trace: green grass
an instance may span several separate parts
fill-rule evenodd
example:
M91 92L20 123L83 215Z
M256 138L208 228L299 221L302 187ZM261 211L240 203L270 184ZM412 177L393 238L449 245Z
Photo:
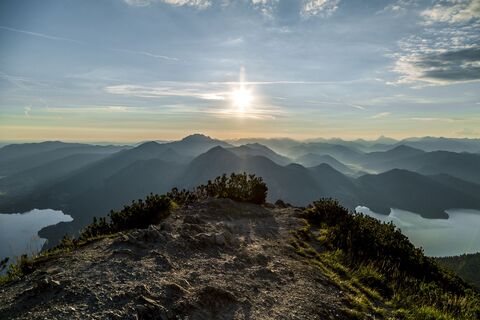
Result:
M322 199L306 209L304 213L305 225L293 233L292 245L298 253L306 258L308 262L318 267L320 272L328 276L346 295L347 308L344 313L352 318L417 319L480 319L480 297L477 291L454 274L438 266L434 259L425 257L420 249L416 249L392 224L386 224L366 216L349 212L332 199Z

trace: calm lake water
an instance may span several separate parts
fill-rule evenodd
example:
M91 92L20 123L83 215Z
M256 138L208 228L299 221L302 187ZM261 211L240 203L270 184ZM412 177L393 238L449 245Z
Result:
M38 231L47 226L53 225L63 221L66 222L74 220L69 215L65 215L62 211L58 211L50 209L34 210L20 214L0 214L0 259L7 257L13 258L25 254L34 254L39 252L46 240L38 236Z
M450 215L450 219L424 219L420 215L410 212L398 209L391 209L390 215L384 215L373 212L366 207L359 206L355 210L376 218L381 221L388 222L392 221L410 240L415 246L423 248L427 256L447 256L480 252L480 211L476 210L453 209L445 211Z

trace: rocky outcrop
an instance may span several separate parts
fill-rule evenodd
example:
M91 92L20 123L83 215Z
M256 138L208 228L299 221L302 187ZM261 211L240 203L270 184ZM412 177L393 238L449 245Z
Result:
M289 243L290 235L289 231L301 225L297 209L286 206L269 207L237 203L227 199L217 199L197 203L193 205L177 209L161 224L100 240L79 248L70 253L62 254L42 263L36 271L20 280L0 287L0 319L343 319L342 306L345 302L341 291L316 269L295 253Z

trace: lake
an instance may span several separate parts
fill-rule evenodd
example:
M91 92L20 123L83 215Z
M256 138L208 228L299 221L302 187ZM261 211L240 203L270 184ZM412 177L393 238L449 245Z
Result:
M46 240L38 236L38 231L47 226L53 225L62 222L68 222L73 220L70 215L66 215L61 211L49 209L35 209L28 212L20 214L0 214L0 259L8 256L11 258L25 254L34 254L40 251Z
M384 215L373 212L366 207L359 206L355 210L385 222L393 222L410 240L415 246L423 248L427 256L448 256L480 252L480 211L476 210L453 209L445 211L450 215L449 219L426 219L417 214L403 210L393 208L389 215Z

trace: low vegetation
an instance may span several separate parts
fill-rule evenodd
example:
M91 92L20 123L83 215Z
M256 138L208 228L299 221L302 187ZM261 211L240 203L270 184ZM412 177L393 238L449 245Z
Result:
M167 217L170 212L172 205L170 198L164 195L157 195L151 194L143 200L132 201L131 205L126 205L121 211L110 211L107 218L104 217L99 219L94 218L92 223L85 228L81 233L79 239L80 241L89 239L104 235L113 234L122 231L138 228L145 228L152 224L157 223Z
M241 202L248 202L256 204L264 204L266 200L268 189L266 185L261 177L257 177L253 174L248 174L244 173L238 174L232 173L229 177L225 174L214 179L213 181L209 180L206 185L201 185L191 190L179 190L175 188L166 195L178 203L188 203L208 198L227 198Z
M110 236L122 231L138 228L146 228L150 225L158 223L169 215L172 208L179 204L184 204L209 198L229 198L236 201L258 204L265 203L268 189L262 178L244 173L240 174L233 173L229 176L223 175L204 185L200 185L192 190L179 190L175 188L165 195L150 194L144 199L135 200L129 205L118 211L111 210L107 217L93 218L93 222L85 227L77 238L66 235L58 245L51 249L44 251L34 258L23 255L8 267L6 274L0 277L0 284L18 278L35 270L36 264L53 255L70 251L94 240ZM0 272L7 267L8 258L0 262Z
M440 264L455 272L466 281L472 284L477 288L480 289L480 252L475 254L466 254L458 256L436 258L436 261Z
M299 253L306 257L346 291L351 305L349 310L353 317L366 313L378 317L397 319L480 319L480 296L476 291L457 276L441 268L433 258L426 257L421 249L415 248L401 232L390 223L382 223L375 219L362 214L349 212L335 200L323 199L314 203L304 211L305 227L295 232L295 237L292 243Z

